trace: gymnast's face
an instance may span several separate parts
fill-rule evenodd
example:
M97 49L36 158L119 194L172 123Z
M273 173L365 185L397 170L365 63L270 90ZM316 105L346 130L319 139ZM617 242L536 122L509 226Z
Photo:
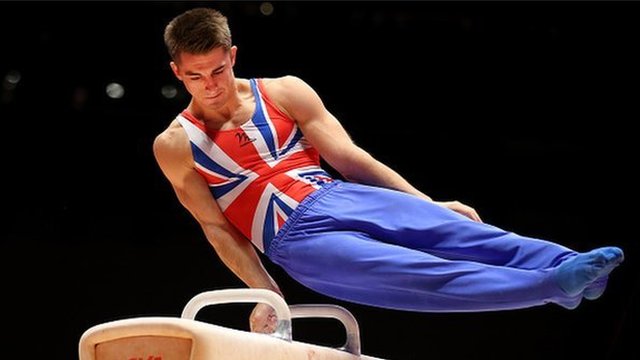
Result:
M237 48L233 46L227 51L221 47L217 47L209 52L202 54L198 54L182 53L177 61L170 63L171 67L175 75L185 86L187 90L198 104L204 108L215 109L222 107L228 100L235 90L235 78L233 70Z

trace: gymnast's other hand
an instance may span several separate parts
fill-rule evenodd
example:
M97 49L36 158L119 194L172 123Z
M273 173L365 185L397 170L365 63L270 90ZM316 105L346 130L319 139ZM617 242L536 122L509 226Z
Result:
M483 222L475 209L469 206L458 201L435 201L436 204L442 206L459 213L473 220L479 222Z
M253 332L270 334L275 332L277 320L276 314L274 309L270 306L262 303L258 303L251 313L250 318L250 330Z

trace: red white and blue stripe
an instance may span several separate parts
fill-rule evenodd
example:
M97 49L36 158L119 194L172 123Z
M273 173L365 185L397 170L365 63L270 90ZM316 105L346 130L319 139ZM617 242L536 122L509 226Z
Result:
M185 110L177 118L189 137L197 171L205 178L215 199L228 219L263 252L274 236L300 202L308 195L321 187L325 183L333 181L330 175L321 168L319 154L305 139L295 121L282 112L269 100L259 79L251 79L250 82L256 103L255 111L251 119L236 129L224 130L211 130L206 128L203 122Z

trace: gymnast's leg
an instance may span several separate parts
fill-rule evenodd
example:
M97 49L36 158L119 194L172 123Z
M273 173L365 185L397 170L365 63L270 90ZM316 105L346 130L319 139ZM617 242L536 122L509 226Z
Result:
M402 193L381 189L341 183L327 190L318 192L309 202L303 202L289 225L277 236L267 254L301 282L320 292L343 299L386 307L426 311L476 311L520 308L554 302L568 309L579 305L584 289L606 277L622 258L621 252L596 250L582 255L552 242L523 237L485 224L477 223L449 210Z
M288 274L311 289L328 296L348 301L392 309L431 312L461 312L503 310L531 307L553 302L567 308L573 308L580 302L581 296L570 297L564 294L550 275L551 270L526 270L482 264L475 262L443 259L426 253L395 245L383 243L369 238L363 233L345 231L315 235L306 234L301 236L292 230L292 237L273 243L269 256L273 261L283 267Z
M339 195L341 199L348 199L350 195L361 200L351 200L359 206L352 206L341 212L342 221L354 224L356 230L368 232L375 238L391 243L418 250L450 260L466 260L487 264L525 269L540 269L555 268L554 275L560 286L568 295L573 296L583 293L585 298L593 300L602 295L606 286L608 275L624 258L622 250L615 247L605 247L580 254L566 247L549 241L523 236L486 224L475 222L453 211L400 192L377 188L351 184L346 184L347 191L336 191L334 195ZM373 219L372 223L366 223L362 219Z

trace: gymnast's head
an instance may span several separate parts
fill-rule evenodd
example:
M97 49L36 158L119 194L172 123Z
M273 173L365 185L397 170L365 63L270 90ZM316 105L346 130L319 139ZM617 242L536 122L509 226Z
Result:
M164 32L164 41L172 61L179 63L181 54L185 53L194 54L205 54L217 48L223 48L227 53L232 47L232 41L231 34L227 19L224 15L215 9L205 8L196 8L188 10L173 18L167 25Z

